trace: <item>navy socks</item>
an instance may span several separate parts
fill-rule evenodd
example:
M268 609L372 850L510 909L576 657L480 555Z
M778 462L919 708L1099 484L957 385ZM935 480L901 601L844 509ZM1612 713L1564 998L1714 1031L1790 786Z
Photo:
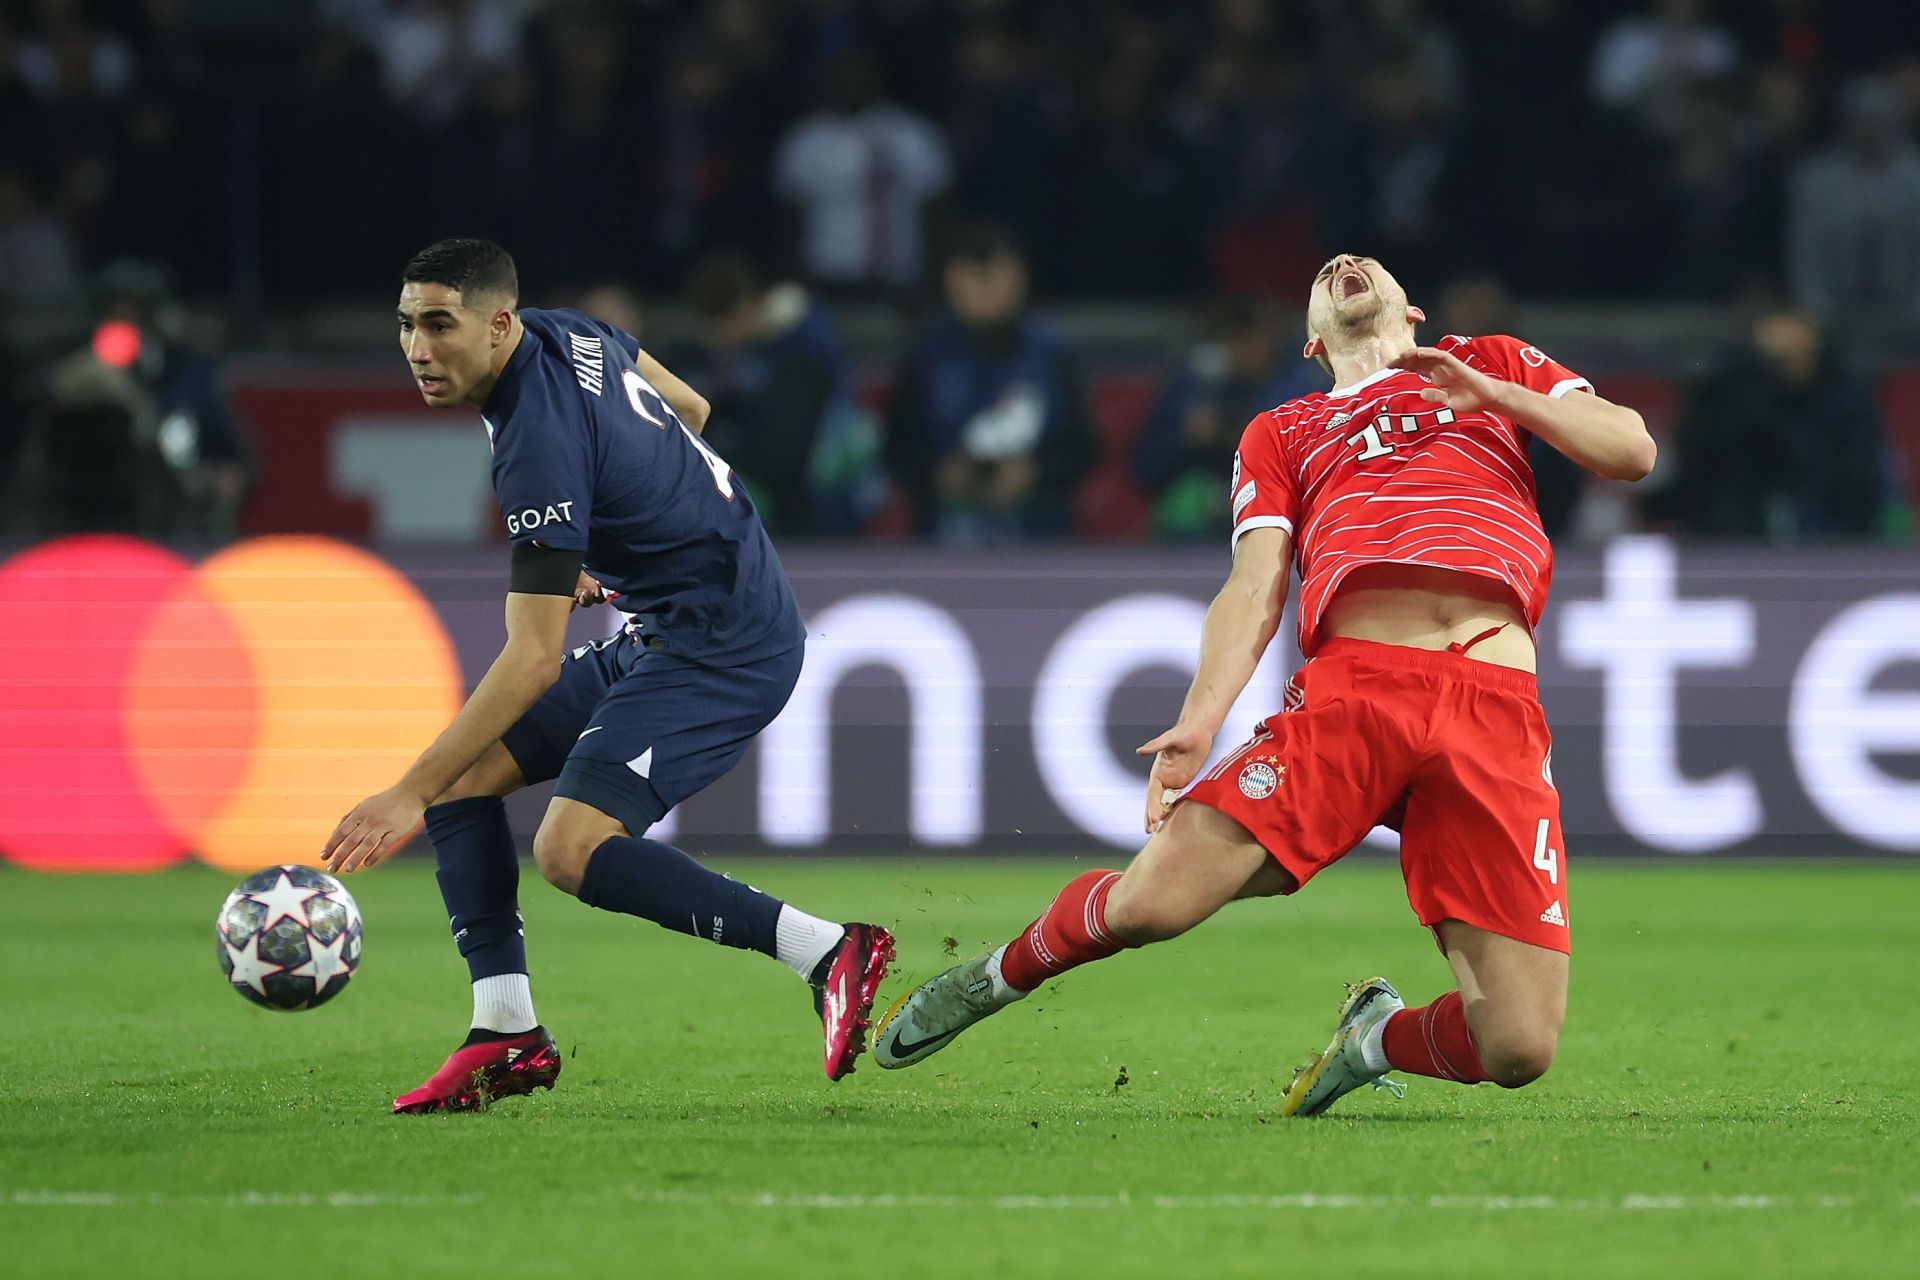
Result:
M594 850L583 875L577 897L591 906L649 919L662 927L734 947L776 956L776 927L784 904L779 900L708 869L682 851L648 838L610 837Z
M433 806L425 810L425 824L438 860L437 876L456 943L468 963L474 982L499 975L528 973L525 945L517 902L519 860L506 817L504 801L497 797L475 797Z

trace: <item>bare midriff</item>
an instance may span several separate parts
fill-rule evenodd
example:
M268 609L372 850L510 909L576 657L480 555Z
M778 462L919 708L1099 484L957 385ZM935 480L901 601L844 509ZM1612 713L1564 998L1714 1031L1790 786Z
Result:
M1476 574L1417 565L1377 563L1360 566L1346 576L1324 611L1319 629L1322 639L1343 637L1429 650L1446 650L1452 645L1470 645L1466 657L1533 673L1536 669L1535 647L1525 616L1511 588L1503 582Z

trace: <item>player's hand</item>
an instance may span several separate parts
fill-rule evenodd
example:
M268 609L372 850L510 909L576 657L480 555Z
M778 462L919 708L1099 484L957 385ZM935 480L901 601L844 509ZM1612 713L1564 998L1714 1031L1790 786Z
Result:
M323 864L330 873L350 872L370 867L382 860L411 837L422 826L425 804L419 797L397 786L363 800L339 822L323 847Z
M1182 723L1177 725L1138 748L1136 754L1154 757L1149 779L1144 828L1150 834L1158 831L1165 822L1174 801L1199 773L1211 751L1213 735L1202 728Z
M573 595L574 605L580 608L590 607L603 603L606 599L604 586L583 570L579 575Z
M1418 373L1434 384L1420 393L1424 400L1467 413L1496 406L1504 384L1468 366L1451 353L1429 347L1415 347L1388 362L1391 367Z

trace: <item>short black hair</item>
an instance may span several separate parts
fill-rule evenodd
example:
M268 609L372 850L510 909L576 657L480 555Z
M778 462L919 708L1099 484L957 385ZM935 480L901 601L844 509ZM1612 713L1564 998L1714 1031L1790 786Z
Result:
M960 263L980 265L1004 256L1012 257L1025 264L1025 253L1018 238L1008 227L992 222L976 222L958 227L947 243L942 265L949 266Z
M488 240L471 238L450 238L441 240L417 253L407 263L402 272L403 283L437 283L459 290L465 300L479 293L504 296L510 304L518 304L517 272L512 258L502 247Z

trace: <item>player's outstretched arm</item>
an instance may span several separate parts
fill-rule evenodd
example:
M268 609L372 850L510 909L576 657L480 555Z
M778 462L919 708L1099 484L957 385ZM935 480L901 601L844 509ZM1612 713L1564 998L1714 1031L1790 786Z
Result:
M1291 537L1284 528L1266 527L1247 530L1236 544L1232 572L1206 613L1198 668L1175 726L1138 749L1138 754L1153 757L1146 808L1146 831L1157 831L1166 818L1173 798L1191 782L1205 763L1219 729L1279 627L1287 593Z
M641 375L660 395L689 429L697 434L702 432L710 414L710 403L689 385L672 373L662 364L643 349L637 349L635 363Z
M564 647L567 617L576 603L574 595L511 592L506 601L507 643L451 724L419 758L397 785L359 803L336 827L323 846L323 862L329 871L353 871L375 864L405 842L420 825L425 809L459 779L545 692L558 676Z
M1651 473L1658 450L1639 412L1579 389L1555 399L1518 384L1490 377L1466 365L1452 353L1431 347L1417 347L1389 361L1392 366L1422 374L1435 385L1422 392L1423 399L1467 412L1485 409L1513 420L1583 467L1609 479L1636 481Z

